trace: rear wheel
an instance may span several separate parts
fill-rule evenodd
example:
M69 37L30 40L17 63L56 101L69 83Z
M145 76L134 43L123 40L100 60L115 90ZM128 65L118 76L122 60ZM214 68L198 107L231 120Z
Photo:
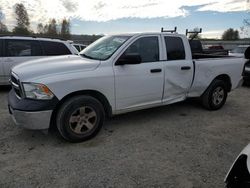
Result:
M79 142L87 140L93 137L98 133L101 128L103 124L105 115L104 114L104 110L102 104L96 99L90 96L76 96L66 101L61 107L58 112L56 120L57 127L62 137L71 142Z
M225 82L221 80L214 80L204 93L201 98L202 99L202 103L204 107L210 110L217 110L221 108L225 103L227 98L227 92L228 94L227 87L227 86Z

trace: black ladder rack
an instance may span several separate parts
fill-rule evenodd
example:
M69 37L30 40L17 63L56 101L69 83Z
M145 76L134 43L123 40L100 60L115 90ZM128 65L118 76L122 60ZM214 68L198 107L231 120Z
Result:
M174 30L164 30L163 26L161 29L161 32L163 32L176 33L177 31L177 27L174 28Z
M201 29L197 31L193 30L195 31L188 31L190 30L186 29L186 36L189 34L194 34L190 40L193 40L198 34L202 33L202 28L199 28Z

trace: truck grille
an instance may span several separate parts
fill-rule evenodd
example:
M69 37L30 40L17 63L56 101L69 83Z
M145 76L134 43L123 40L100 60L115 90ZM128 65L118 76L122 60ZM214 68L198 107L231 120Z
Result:
M19 80L17 76L18 75L16 75L13 73L11 73L10 84L11 82L12 87L15 92L16 96L19 98L21 98L21 89Z

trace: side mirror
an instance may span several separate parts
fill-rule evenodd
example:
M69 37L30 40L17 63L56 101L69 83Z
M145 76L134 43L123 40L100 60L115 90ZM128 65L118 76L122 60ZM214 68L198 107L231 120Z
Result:
M141 62L141 57L140 55L136 53L135 55L135 53L131 54L133 53L129 54L123 55L117 60L116 65L121 65L132 64L130 65L135 64L140 64Z
M245 55L245 59L250 59L250 47L249 47L245 50L244 57Z

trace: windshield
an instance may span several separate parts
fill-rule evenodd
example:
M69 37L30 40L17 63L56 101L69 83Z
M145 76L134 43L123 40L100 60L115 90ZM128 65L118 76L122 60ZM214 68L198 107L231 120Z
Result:
M234 53L244 53L247 48L248 47L238 47L234 49L231 51Z
M106 36L101 38L86 48L82 51L80 53L81 56L91 59L101 60L105 60L112 56L118 48L130 38L130 36Z

